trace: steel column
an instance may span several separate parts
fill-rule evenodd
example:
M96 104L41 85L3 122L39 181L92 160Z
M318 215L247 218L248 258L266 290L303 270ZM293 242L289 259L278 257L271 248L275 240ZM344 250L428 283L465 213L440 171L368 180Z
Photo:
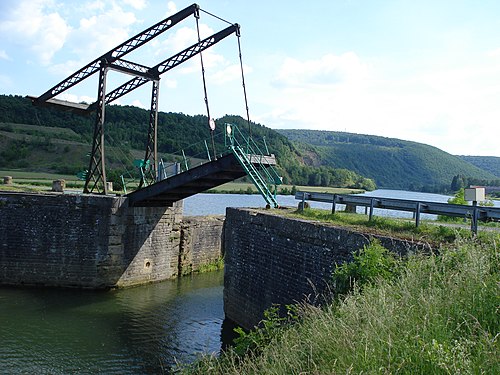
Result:
M150 168L144 176L149 180L145 182L143 177L140 182L139 187L141 187L145 184L156 182L157 178L157 165L158 161L157 152L157 129L158 111L159 89L159 80L152 80L152 91L150 112L148 132L145 156L143 161L151 160L150 164Z
M98 94L97 108L96 115L92 148L84 189L84 193L93 193L96 188L99 193L100 192L107 194L105 166L104 139L105 100L106 88L106 76L108 68L103 60L101 64L99 75Z

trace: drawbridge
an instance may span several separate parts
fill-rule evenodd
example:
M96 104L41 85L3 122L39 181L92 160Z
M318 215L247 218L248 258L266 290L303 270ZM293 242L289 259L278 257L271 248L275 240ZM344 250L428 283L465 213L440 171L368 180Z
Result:
M104 135L105 111L107 105L147 83L151 83L151 103L144 158L141 178L138 189L128 194L130 206L171 206L174 202L245 176L251 180L270 207L279 207L276 198L276 187L282 181L274 167L276 163L275 157L266 150L265 155L252 138L250 121L243 69L240 39L240 26L226 21L229 26L204 39L200 37L199 19L202 12L222 20L221 18L203 10L195 3L188 7L148 28L89 63L38 97L30 97L34 105L49 106L83 115L95 114L93 139L88 168L84 174L85 181L84 193L109 194L106 176L105 149ZM158 157L158 102L161 76L197 55L200 57L201 68L208 123L207 128L211 136L212 152L207 149L208 161L182 171L167 177L160 170L161 162ZM249 131L245 138L234 124L225 124L225 146L222 152L216 150L214 138L215 120L210 116L203 58L202 52L234 33L237 37L243 92ZM139 48L191 16L195 18L198 41L190 46L153 66L148 66L124 59L125 55ZM74 103L59 99L57 96L95 74L99 74L97 100L90 104ZM111 70L133 77L107 93L107 73Z

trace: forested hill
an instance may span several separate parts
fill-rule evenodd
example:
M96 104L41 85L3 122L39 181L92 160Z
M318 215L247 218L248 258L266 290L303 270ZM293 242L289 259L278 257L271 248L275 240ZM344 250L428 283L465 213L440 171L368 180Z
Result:
M46 171L72 174L87 168L93 129L93 117L83 117L48 108L34 107L28 99L18 96L0 95L0 169L22 169L34 171ZM298 148L284 136L273 130L259 124L251 123L251 130L254 140L262 141L264 136L270 152L276 154L281 174L284 178L284 182L289 184L361 188L371 190L375 188L374 182L352 171L324 166L316 167L311 161L320 158L314 151ZM113 106L106 108L106 160L111 169L132 168L133 159L143 157L146 142L149 111L131 106ZM207 117L201 115L191 116L180 113L168 113L160 112L158 116L158 150L166 161L173 158L172 154L180 155L182 150L189 156L201 155L206 158L206 147L202 140L209 139L210 135ZM215 139L216 149L220 152L225 149L223 131L225 122L235 124L245 134L249 132L247 122L239 116L227 115L220 119L216 119L217 127Z
M313 149L319 156L318 164L325 165L336 168L347 168L363 175L374 179L378 187L440 192L448 190L454 176L460 175L477 180L478 184L484 180L492 180L499 179L495 175L474 165L465 160L447 153L435 147L419 143L384 137L343 132L308 130L277 130L291 141L304 144L304 148Z
M500 179L500 157L488 156L465 156L461 155L458 157L478 167L491 173Z

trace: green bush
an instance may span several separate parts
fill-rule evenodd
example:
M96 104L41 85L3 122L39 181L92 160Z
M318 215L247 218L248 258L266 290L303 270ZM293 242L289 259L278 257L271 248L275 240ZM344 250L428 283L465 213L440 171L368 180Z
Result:
M238 327L233 330L239 335L234 341L233 351L241 356L249 353L256 354L271 343L272 340L276 337L293 322L298 320L298 309L297 305L285 305L286 314L284 317L280 311L281 309L279 304L274 304L264 311L264 318L260 323L260 325L253 330L247 332L243 328Z
M371 284L379 279L391 280L398 275L401 267L393 253L382 246L378 240L373 240L369 245L365 246L356 253L353 257L353 261L344 263L339 266L337 265L333 273L333 277L334 291L338 294L344 294L352 290L355 285L361 288L367 284Z

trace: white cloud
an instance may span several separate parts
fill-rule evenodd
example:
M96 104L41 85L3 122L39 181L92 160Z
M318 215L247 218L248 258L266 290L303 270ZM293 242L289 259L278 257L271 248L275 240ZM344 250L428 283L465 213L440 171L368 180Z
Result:
M146 6L146 0L123 0L124 3L136 9L140 10L145 8Z
M169 34L168 38L163 41L156 44L155 47L156 50L155 55L169 56L175 53L177 53L194 44L198 41L198 35L196 29L189 27L184 26L179 28L173 33ZM214 30L205 24L200 23L200 37L202 40L210 35L214 34Z
M84 102L88 104L94 103L96 99L89 96L84 95L80 96L64 92L58 98L58 99L67 101L75 103L80 103Z
M6 60L10 60L10 58L6 52L5 50L0 50L0 59Z
M162 82L166 88L172 89L177 88L177 81L173 79L172 79L165 78L161 80L161 84Z
M71 35L71 43L74 47L74 52L83 59L89 61L113 48L129 38L129 28L138 21L133 13L125 11L114 3L111 8L90 17L80 19L79 26Z
M3 37L10 41L22 46L30 48L37 56L40 62L45 65L49 64L54 54L62 48L71 29L59 13L54 11L54 2L50 0L25 0L13 4L3 16L0 22L0 31Z
M177 8L176 4L172 1L169 1L167 4L167 15L172 15L176 13L177 13Z
M0 74L0 90L3 92L7 92L11 90L14 86L11 78L8 76Z
M239 64L234 64L226 67L218 71L210 76L210 81L215 84L222 85L233 81L237 81L242 79L241 72L241 68ZM244 71L245 75L252 73L252 68L248 66L244 65Z
M384 67L365 63L353 54L349 56L344 55L339 56L327 55L317 60L300 61L295 59L286 58L267 90L266 95L258 98L261 106L267 105L267 111L259 114L259 120L274 128L302 128L344 131L393 137L430 144L455 154L479 154L476 150L480 149L482 154L496 154L497 125L500 121L500 109L497 102L500 95L500 67L490 61L454 69L438 66L435 70L415 71L397 78L390 75L383 76ZM483 137L490 133L492 137Z
M144 105L140 100L135 100L133 101L132 101L131 105L134 106L145 109L149 109L149 106Z
M338 56L332 54L328 54L319 59L315 60L300 61L292 58L286 58L282 65L278 74L272 83L276 86L282 88L323 86L341 84L347 82L361 81L368 75L368 69L367 65L362 63L356 54L352 52L348 52Z

